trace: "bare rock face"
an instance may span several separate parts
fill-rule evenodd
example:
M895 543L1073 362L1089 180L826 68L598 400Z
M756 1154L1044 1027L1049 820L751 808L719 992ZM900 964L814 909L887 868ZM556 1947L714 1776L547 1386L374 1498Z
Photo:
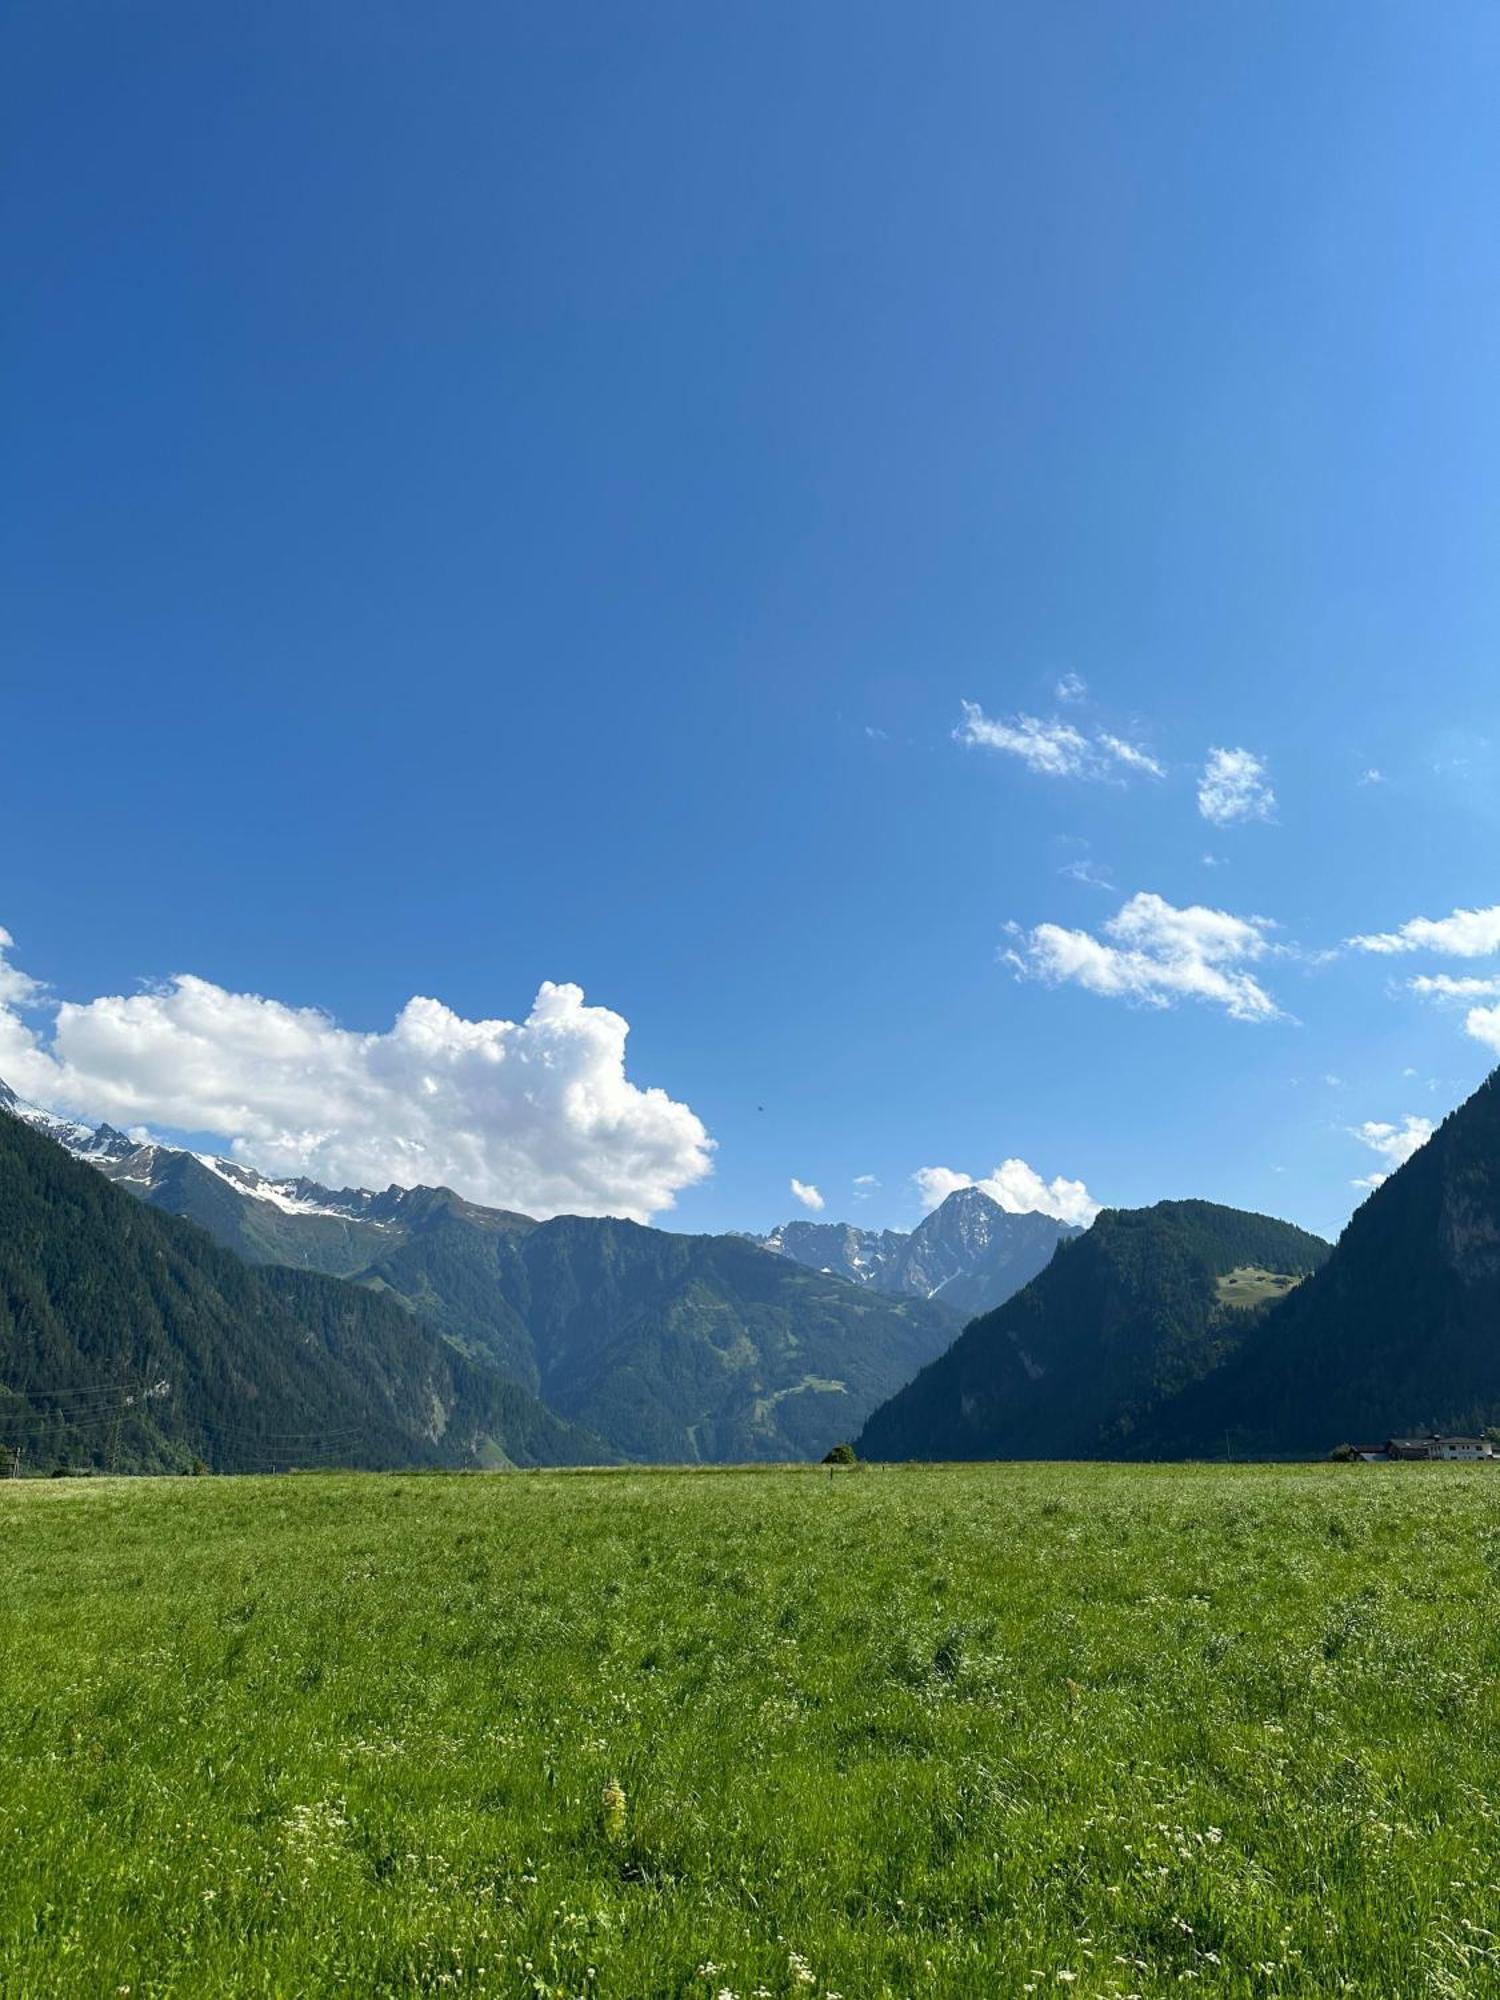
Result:
M847 1223L790 1222L758 1241L763 1248L808 1266L891 1295L941 1300L965 1318L991 1310L1005 1301L1047 1265L1058 1244L1080 1233L1076 1227L1039 1213L1011 1214L978 1187L957 1190L910 1232L864 1230Z

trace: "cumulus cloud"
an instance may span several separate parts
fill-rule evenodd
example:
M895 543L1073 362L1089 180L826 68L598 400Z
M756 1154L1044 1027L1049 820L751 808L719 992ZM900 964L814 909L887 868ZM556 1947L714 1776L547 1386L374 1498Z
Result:
M791 1192L798 1202L813 1212L821 1211L826 1207L825 1199L816 1186L805 1183L794 1177L789 1182Z
M963 720L954 732L955 740L969 747L981 747L1017 756L1034 772L1048 776L1066 776L1096 780L1117 776L1119 767L1160 778L1165 775L1163 767L1141 747L1104 731L1090 737L1064 719L1043 720L1023 713L1009 720L988 717L978 704L966 700L961 704Z
M1433 1121L1409 1113L1399 1125L1377 1121L1367 1121L1351 1129L1352 1135L1377 1154L1384 1164L1381 1169L1352 1182L1355 1187L1374 1188L1379 1186L1430 1138L1434 1129Z
M1211 748L1198 782L1197 795L1200 814L1214 824L1225 825L1272 817L1276 801L1264 762L1245 748Z
M1371 953L1390 955L1426 950L1442 955L1463 958L1483 957L1500 949L1500 904L1482 909L1455 909L1449 916L1437 919L1413 918L1394 931L1357 935L1346 941L1353 947Z
M544 982L525 1020L468 1020L432 998L412 998L385 1032L350 1031L322 1013L178 973L155 990L60 1004L46 1039L21 1021L14 996L0 1007L0 1076L42 1104L128 1126L142 1124L216 1136L236 1158L273 1175L303 1175L333 1185L444 1184L478 1200L543 1216L565 1212L647 1219L710 1171L711 1140L696 1114L658 1088L641 1088L625 1074L626 1020L604 1007L588 1005L576 984Z
M977 1187L1010 1214L1038 1212L1086 1228L1098 1213L1100 1204L1093 1200L1083 1182L1057 1177L1048 1183L1022 1159L1010 1158L995 1167L989 1175L977 1179L947 1167L924 1167L912 1176L924 1208L931 1211L959 1189Z
M1020 973L1053 984L1074 983L1094 993L1160 1008L1190 997L1222 1006L1232 1018L1249 1021L1276 1020L1281 1010L1247 967L1267 954L1267 919L1243 918L1202 906L1175 907L1153 893L1137 893L1103 927L1104 937L1047 923L1017 934L1017 943L1006 955Z

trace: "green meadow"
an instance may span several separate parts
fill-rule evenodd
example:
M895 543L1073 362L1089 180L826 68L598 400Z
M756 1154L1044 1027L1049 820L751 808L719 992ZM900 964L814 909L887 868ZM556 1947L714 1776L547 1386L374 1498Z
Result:
M1500 1472L1488 1467L999 1467L940 1468L8 1482L0 1497L0 1994L132 1996L462 1994L823 2000L906 1995L1458 1995L1500 1993Z

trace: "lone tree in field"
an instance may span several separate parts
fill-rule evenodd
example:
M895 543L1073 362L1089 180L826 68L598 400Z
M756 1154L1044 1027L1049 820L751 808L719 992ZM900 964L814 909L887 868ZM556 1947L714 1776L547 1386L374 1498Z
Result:
M829 1466L852 1466L858 1463L857 1456L852 1445L847 1442L839 1442L823 1457L822 1464Z

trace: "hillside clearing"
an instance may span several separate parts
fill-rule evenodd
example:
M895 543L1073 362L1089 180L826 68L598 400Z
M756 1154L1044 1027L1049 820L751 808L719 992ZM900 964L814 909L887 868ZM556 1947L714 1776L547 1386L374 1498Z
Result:
M1219 1277L1216 1282L1216 1293L1221 1304L1233 1308L1248 1308L1284 1297L1302 1281L1301 1274L1277 1272L1255 1267L1241 1267Z
M1494 1992L1499 1806L1500 1536L1489 1469L1004 1466L823 1473L807 1470L7 1483L0 1487L0 1992L10 1995L378 1994L855 1996L1025 1993L1401 1994Z

